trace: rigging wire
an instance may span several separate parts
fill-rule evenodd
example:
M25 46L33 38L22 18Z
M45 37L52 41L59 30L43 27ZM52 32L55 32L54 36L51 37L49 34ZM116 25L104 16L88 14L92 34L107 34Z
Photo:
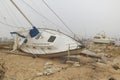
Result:
M3 16L3 14L1 10L0 11L1 11L0 14L0 18L5 18L7 17Z
M5 2L2 2L3 5L7 13L7 14L10 18L8 19L11 19L13 24L16 24L16 20L15 22L14 17L12 14L11 12L10 14L10 9L9 8L11 7L7 8L9 7L5 4L7 3L6 0L3 1ZM8 23L6 19L5 17L5 22Z
M7 16L3 15L3 11L2 10L4 9L0 8L0 18L2 19L6 19L6 17ZM1 4L0 7L2 7Z
M11 5L9 4L7 4L9 8L9 9L14 16L15 20L21 25L23 26L23 25L17 17L15 13L14 13L12 8L11 10Z
M1 21L0 22L1 24L14 28L18 27L16 26L5 23Z
M7 12L7 15L6 16L1 15L1 18L3 18L5 22L2 21L0 21L0 24L2 24L11 27L11 28L19 28L19 27L23 27L23 26L17 26L16 24L14 25L8 24L8 23L6 19L7 16L11 17L9 19L11 19L12 18L12 23L17 23L15 22L15 19L13 19L13 18L17 18L12 15L12 13L10 13L12 11L12 9L10 9L11 8L9 4L7 4L8 6L6 6L4 2L1 2L3 6L0 7L3 7L1 10L5 10ZM3 11L1 11L1 14L2 14ZM3 8L5 8L3 9ZM5 13L4 14L5 15ZM5 1L5 0L4 0ZM7 3L7 2L6 2ZM3 6L4 6L4 7ZM9 8L8 8L9 7ZM11 10L11 11L10 10ZM15 14L14 15L15 15Z
M51 7L47 4L48 3L44 1L46 0L42 0L45 5L53 12L56 16L64 25L72 34L75 34L67 25L57 14L52 8L49 8Z
M42 17L47 21L52 24L53 27L55 27L55 28L57 31L61 32L61 30L66 30L64 28L61 27L61 29L59 25L55 23L51 20L49 19L45 16L43 14L41 14L39 9L40 9L39 6L37 6L37 4L35 3L36 1L34 2L34 1L31 1L33 5L35 5L37 7L35 8L36 11L38 12L37 14ZM44 21L41 22L43 23L43 27L45 27L46 25L44 24ZM36 8L38 8L38 10L36 10ZM38 11L39 10L39 12ZM35 4L36 4L36 5ZM31 7L31 6L30 6ZM34 8L33 8L34 9Z
M58 26L58 25L54 23L46 17L40 13L35 9L32 7L30 6L32 5L30 5L23 0L20 0L23 2L34 11L40 16L41 16L47 20L51 23L57 26Z
M32 27L34 27L33 23L29 20L27 16L26 16L16 4L13 0L10 0L11 2L17 9L22 15L23 17L24 15L24 17L29 23Z
M53 12L56 16L64 25L68 30L72 33L75 40L81 43L82 43L82 42L78 36L76 36L76 35L68 26L57 14L47 3L45 0L42 0L45 5ZM77 39L75 39L75 38L76 38Z

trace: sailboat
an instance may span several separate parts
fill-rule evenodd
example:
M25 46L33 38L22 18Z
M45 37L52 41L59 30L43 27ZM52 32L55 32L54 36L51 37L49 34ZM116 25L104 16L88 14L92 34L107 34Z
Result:
M68 52L71 54L76 54L80 53L81 49L84 46L79 42L77 41L73 38L59 31L53 30L54 29L42 28L36 28L32 23L20 9L15 3L13 0L10 0L12 3L24 17L31 25L33 27L30 29L23 30L12 32L11 33L14 37L14 41L13 50L14 52L17 48L18 49L26 53L31 53L29 54L37 55L45 57L50 57L63 56L68 54Z

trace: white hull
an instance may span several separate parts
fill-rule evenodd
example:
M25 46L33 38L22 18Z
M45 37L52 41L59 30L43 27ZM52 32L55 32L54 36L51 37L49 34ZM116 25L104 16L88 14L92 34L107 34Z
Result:
M95 43L108 44L113 42L109 39L93 39L93 42Z
M15 35L15 38L14 43L15 41L14 48L15 51L15 48L19 49L24 52L28 53L41 55L52 54L56 54L62 52L64 52L70 50L75 50L82 47L80 47L81 45L81 44L70 37L60 32L54 30L48 29L38 29L40 33L41 34L33 38L30 38L29 34L29 30L19 31L18 32L18 33L23 35L27 37L27 43L24 43L24 41L25 39L21 37L20 37L17 35Z

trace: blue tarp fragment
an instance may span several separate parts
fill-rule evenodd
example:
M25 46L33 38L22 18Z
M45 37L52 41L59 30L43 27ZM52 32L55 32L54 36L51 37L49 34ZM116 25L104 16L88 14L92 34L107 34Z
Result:
M33 26L33 30L32 28L29 33L31 37L32 38L38 35L39 33L38 29L37 28Z

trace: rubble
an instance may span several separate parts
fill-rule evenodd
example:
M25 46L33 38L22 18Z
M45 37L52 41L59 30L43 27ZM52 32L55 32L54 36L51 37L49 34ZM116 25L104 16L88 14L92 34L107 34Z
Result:
M99 58L101 58L101 56L91 51L87 50L83 50L81 53L88 56Z
M53 65L53 63L51 62L46 62L44 65L44 69L47 69L52 67Z
M78 62L74 62L73 66L78 67L80 67L80 63Z
M60 65L60 67L56 65L55 65L51 62L46 62L44 65L44 67L45 71L43 72L37 73L37 76L47 76L53 74L57 72L59 72L64 69L65 69L65 67L61 67Z

